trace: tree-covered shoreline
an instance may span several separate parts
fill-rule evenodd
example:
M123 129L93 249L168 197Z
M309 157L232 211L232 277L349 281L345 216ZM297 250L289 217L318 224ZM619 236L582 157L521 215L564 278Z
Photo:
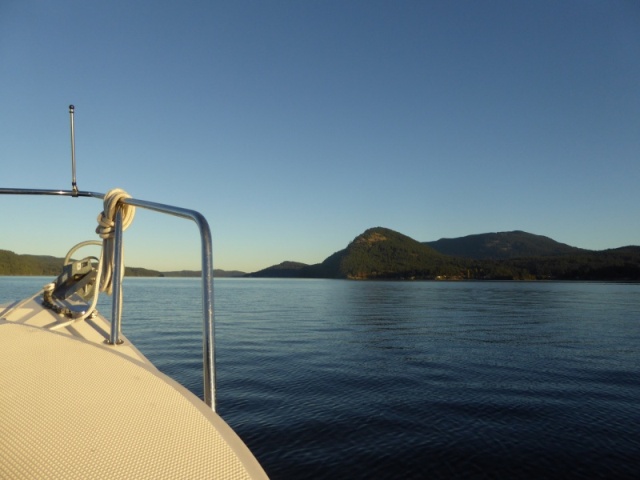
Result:
M19 254L6 250L0 250L0 276L56 276L60 274L65 259L49 256ZM201 271L184 270L178 271L168 271L164 272L156 270L138 267L125 267L125 275L129 277L201 277ZM245 275L245 272L235 271L214 270L214 276L221 277L237 277Z
M519 231L482 234L452 239L443 239L433 242L419 242L398 232L382 227L376 227L367 230L358 236L343 249L329 256L321 263L312 265L291 261L286 261L259 271L247 274L239 271L214 270L214 277L311 278L329 278L362 280L385 279L410 280L569 280L640 281L640 246L629 246L600 251L587 250L563 244L546 237ZM22 255L0 249L0 275L33 275L56 276L61 272L63 259L50 256ZM199 277L201 272L187 270L166 272L136 267L126 267L125 274L131 277Z
M640 247L632 246L600 251L591 251L565 245L548 238L519 231L477 235L444 241L422 243L389 229L378 227L367 230L355 238L346 248L331 255L320 264L308 265L292 262L287 262L247 275L253 277L323 278L360 279L439 280L577 280L640 281ZM447 254L436 249L444 244L449 252L454 251L457 255Z

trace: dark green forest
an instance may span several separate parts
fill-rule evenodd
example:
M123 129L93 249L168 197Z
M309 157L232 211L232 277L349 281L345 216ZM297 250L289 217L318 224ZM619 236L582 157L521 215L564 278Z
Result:
M331 255L320 264L308 265L292 262L288 262L248 275L259 277L331 278L356 279L475 280L595 280L640 281L640 247L633 246L601 251L592 251L568 246L546 237L519 231L474 235L457 239L445 239L435 242L422 243L389 229L377 227L366 231L354 239L346 248Z
M57 258L50 256L24 255L18 255L13 252L5 250L0 250L0 275L58 275L61 270L63 262L63 258Z

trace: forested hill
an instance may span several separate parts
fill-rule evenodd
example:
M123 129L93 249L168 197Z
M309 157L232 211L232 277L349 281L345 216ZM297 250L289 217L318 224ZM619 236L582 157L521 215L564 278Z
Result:
M285 261L277 265L272 266L257 272L246 275L253 277L283 278L292 278L301 277L301 270L308 268L308 265L300 262Z
M13 252L5 250L0 250L0 275L28 275L57 276L61 271L62 264L64 259L51 256L25 255L18 255Z
M376 227L367 230L352 241L346 248L331 255L320 264L301 270L302 273L329 278L367 279L384 278L431 278L441 275L450 275L457 274L459 267L455 259L446 256L425 245L405 235L386 228Z
M294 262L288 262L251 274L247 276L272 277L370 279L434 279L531 280L539 279L640 281L640 247L632 246L602 251L592 251L569 246L546 237L519 231L474 235L457 239L444 239L434 242L422 243L389 229L378 227L369 229L354 239L346 248L335 253L317 265L306 265Z
M569 255L575 255L588 252L589 251L561 243L545 236L537 235L521 231L476 234L458 238L443 238L439 240L423 243L442 253L449 255L475 259L483 259L500 260L527 257L535 257Z

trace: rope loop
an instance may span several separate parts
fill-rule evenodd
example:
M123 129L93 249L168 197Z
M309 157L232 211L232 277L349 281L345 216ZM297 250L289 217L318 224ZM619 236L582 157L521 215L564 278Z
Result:
M103 239L108 239L113 238L114 232L116 210L120 201L131 197L127 192L119 188L115 188L106 193L104 199L104 210L97 216L98 226L95 232ZM135 207L126 204L122 204L123 231L132 223L135 213Z
M103 239L102 256L101 261L100 290L110 295L112 292L112 273L115 269L114 262L115 252L114 254L115 243L113 240L114 236L115 218L119 202L127 198L132 198L129 194L122 189L116 188L106 193L104 200L104 210L97 216L98 226L95 232ZM122 226L123 232L132 223L135 213L135 207L121 203L122 213ZM122 264L120 269L122 274L124 274L124 264Z

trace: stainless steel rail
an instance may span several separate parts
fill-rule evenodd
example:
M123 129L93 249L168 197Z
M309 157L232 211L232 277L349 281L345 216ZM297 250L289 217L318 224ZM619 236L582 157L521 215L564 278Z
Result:
M196 211L158 203L129 198L122 200L123 204L129 205L191 220L195 222L199 229L201 241L202 289L203 321L203 356L204 402L215 411L216 407L216 395L215 353L214 348L215 342L213 296L213 278L212 239L210 229L206 219L203 215ZM110 343L116 345L119 340L122 307L120 262L116 261L114 273L114 291L110 339ZM105 194L87 191L7 188L0 188L0 194L15 195L39 195L60 196L104 198ZM115 224L115 241L116 259L121 256L122 242L122 219L120 213L121 208L118 208Z

